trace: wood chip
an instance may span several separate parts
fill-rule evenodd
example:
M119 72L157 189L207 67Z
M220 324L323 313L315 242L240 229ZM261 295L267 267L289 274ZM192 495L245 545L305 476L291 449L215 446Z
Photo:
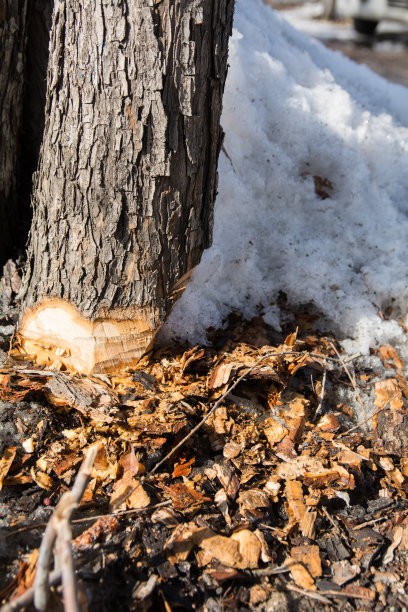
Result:
M3 483L10 469L16 455L17 447L7 447L4 451L3 455L0 461L0 490L2 489Z
M302 546L296 546L291 549L291 558L295 561L301 563L306 567L310 574L314 578L322 576L322 569L319 548L317 545L304 545Z

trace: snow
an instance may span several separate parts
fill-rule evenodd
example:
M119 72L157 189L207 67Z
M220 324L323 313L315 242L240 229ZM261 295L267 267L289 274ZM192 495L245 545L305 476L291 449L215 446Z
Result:
M183 296L175 306L161 334L162 341L176 337L194 343L205 342L207 327L221 327L229 311L239 311L249 318L263 311L266 321L278 329L282 315L276 303L279 292L285 292L291 305L312 304L309 308L321 313L320 327L338 334L347 350L367 352L370 347L389 342L402 348L407 344L400 318L407 324L408 272L408 88L392 84L300 32L259 0L237 0L222 121L226 136L219 164L219 192L216 200L213 245L204 254ZM330 198L323 200L315 193L313 175L331 180ZM391 320L384 321L378 313L392 306Z

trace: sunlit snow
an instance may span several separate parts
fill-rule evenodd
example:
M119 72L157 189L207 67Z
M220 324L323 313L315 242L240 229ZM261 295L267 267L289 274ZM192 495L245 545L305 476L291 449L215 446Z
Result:
M406 336L398 319L407 321L408 303L408 89L388 82L296 30L260 0L237 0L233 37L230 42L229 71L224 100L222 123L226 133L225 153L221 153L219 167L219 191L216 203L213 244L206 252L182 298L176 305L162 333L164 339L176 337L193 342L205 341L207 326L221 326L229 311L238 310L248 317L254 316L262 304L267 322L279 328L280 315L276 302L279 291L286 292L289 303L295 305L310 303L324 315L319 324L345 338L346 349L366 351L379 343L405 344ZM315 193L313 175L331 180L333 186L328 199L323 200ZM377 312L392 306L391 320L384 321Z

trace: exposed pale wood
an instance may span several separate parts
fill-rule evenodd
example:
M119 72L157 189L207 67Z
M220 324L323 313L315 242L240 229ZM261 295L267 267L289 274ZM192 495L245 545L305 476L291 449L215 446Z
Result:
M86 318L68 302L61 300L49 300L25 314L20 329L20 344L26 353L35 357L44 364L52 365L61 364L69 369L86 373L96 373L104 371L118 370L121 366L134 364L149 348L155 335L154 318L150 309L135 308L119 309L110 312L110 318L97 318L93 321Z

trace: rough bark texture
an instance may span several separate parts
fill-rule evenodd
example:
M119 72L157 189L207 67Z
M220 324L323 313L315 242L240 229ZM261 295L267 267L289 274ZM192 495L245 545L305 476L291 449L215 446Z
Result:
M45 130L33 198L34 213L23 293L27 312L40 304L43 311L48 302L57 310L71 304L92 337L98 323L139 320L147 324L150 338L166 317L174 299L173 287L200 259L203 249L210 245L213 207L217 183L216 168L223 135L219 123L227 63L228 40L232 24L233 0L64 0L55 0L48 75Z
M403 457L408 457L408 411L403 409L394 409L388 408L380 411L373 421L373 448L380 454L391 454Z
M27 0L0 0L0 147L0 267L11 256L18 220L18 141L21 123L22 112L24 54L26 34Z

